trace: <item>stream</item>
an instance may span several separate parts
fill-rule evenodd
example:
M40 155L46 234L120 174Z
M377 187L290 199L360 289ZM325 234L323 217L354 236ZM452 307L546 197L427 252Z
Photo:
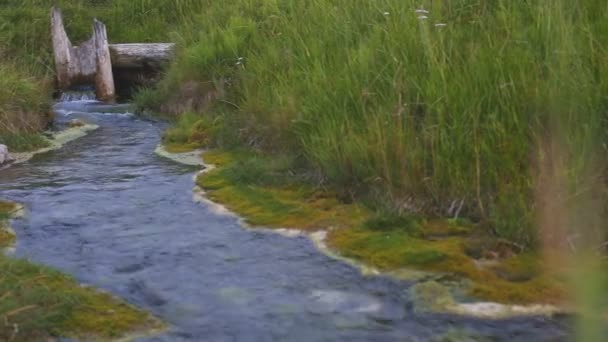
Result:
M503 320L485 320L452 315L416 312L408 293L410 283L379 276L363 276L358 269L320 253L307 237L290 238L267 232L243 229L236 217L218 214L210 205L193 202L193 177L199 168L177 164L154 153L165 125L128 114L128 106L103 106L90 101L59 102L55 107L58 126L73 118L100 125L98 129L58 150L38 155L28 162L0 171L0 197L23 203L29 212L26 218L14 221L13 225L18 235L15 256L50 266L71 274L80 281L108 291L133 304L151 312L170 326L162 335L140 339L146 341L427 341L561 341L569 339L567 324L562 320L543 317L526 317ZM437 339L447 334L464 338Z

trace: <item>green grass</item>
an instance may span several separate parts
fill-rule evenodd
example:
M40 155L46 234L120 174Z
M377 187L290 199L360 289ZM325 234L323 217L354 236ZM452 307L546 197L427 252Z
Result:
M17 132L0 132L0 144L8 145L9 151L14 152L20 152L31 151L49 146L49 141L39 134L35 133Z
M156 88L143 90L137 99L140 106L159 109L168 114L187 113L165 137L167 144L200 146L206 138L192 137L199 120L192 120L201 112L224 131L218 145L240 143L272 152L301 156L320 180L346 190L349 195L369 198L399 213L399 204L407 201L423 215L448 216L452 202L463 203L459 215L483 223L497 235L532 248L539 243L536 224L537 192L543 182L537 171L559 151L563 156L559 172L567 176L567 188L592 189L605 200L606 144L608 128L605 47L608 42L608 27L602 19L608 10L601 0L583 0L573 5L565 0L537 4L502 0L416 1L385 0L359 3L345 0L294 1L244 0L221 3L210 1L142 0L92 4L86 1L11 1L0 7L0 18L17 26L2 25L4 56L18 56L34 75L47 76L52 68L48 38L48 9L56 2L64 9L69 34L77 41L90 35L90 20L94 15L107 23L112 42L176 41L179 55ZM421 7L430 13L414 13Z
M152 320L150 316L108 295L87 287L83 287L70 277L49 268L33 264L25 260L19 260L0 255L0 317L3 323L0 327L0 341L22 341L45 340L50 337L71 337L85 339L108 339L120 337L133 332L160 328L159 323ZM15 237L4 229L8 219L16 208L13 203L0 201L0 246L5 247L13 243Z
M48 145L47 141L38 133L46 128L51 118L49 104L50 95L47 82L44 78L38 79L32 77L28 66L4 59L0 48L0 91L0 144L6 144L11 152L31 151Z
M599 14L608 11L601 1L585 0L572 5L567 1L536 4L507 1L442 1L422 2L430 12L425 20L416 18L419 2L388 0L359 3L344 0L322 1L250 1L206 6L206 20L194 20L184 31L179 56L155 91L146 90L145 98L154 98L158 103L218 96L219 100L234 104L229 114L219 111L217 118L231 117L228 130L242 143L273 153L301 155L318 178L360 198L368 198L400 213L399 203L408 202L423 215L448 216L451 203L463 203L459 215L483 223L493 233L531 248L538 244L536 216L539 165L552 159L556 148L566 156L559 172L567 175L568 187L604 189L596 195L606 199L606 185L600 176L606 169L607 116L606 112L605 51L608 29ZM186 114L175 127L189 126L190 116ZM188 92L181 88L189 83ZM213 108L206 113L213 116Z

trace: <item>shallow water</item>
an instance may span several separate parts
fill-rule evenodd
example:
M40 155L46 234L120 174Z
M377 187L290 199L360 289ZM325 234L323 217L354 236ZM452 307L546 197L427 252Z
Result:
M242 229L235 217L220 215L205 205L192 200L193 176L198 169L177 164L154 154L163 125L124 114L102 114L95 111L114 112L118 110L86 101L59 104L56 108L59 123L77 117L100 126L97 130L59 150L36 156L31 161L0 171L0 197L24 203L30 212L25 219L13 222L19 238L15 255L52 266L72 274L80 281L105 289L134 304L151 311L171 326L167 333L141 341L426 341L450 331L457 336L472 335L474 341L484 337L492 341L566 341L565 323L541 317L500 320L484 320L447 315L416 313L408 296L409 283L381 277L365 277L356 269L319 253L306 237L288 238L275 234Z

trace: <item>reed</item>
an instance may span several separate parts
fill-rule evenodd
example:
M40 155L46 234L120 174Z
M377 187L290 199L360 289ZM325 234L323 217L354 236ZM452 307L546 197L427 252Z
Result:
M310 164L328 183L362 196L371 196L397 212L414 210L426 215L454 216L454 207L463 204L460 213L483 223L491 233L531 247L537 244L534 192L538 182L536 163L546 154L540 146L553 126L571 149L572 160L563 169L575 187L582 183L586 165L605 155L607 136L605 50L608 26L601 19L608 7L599 1L556 1L539 4L504 1L426 1L421 8L418 1L356 1L336 0L290 1L248 0L205 4L203 13L175 31L183 50L157 89L155 99L172 97L185 82L212 82L227 102L236 104L234 128L243 141L268 151L304 155Z

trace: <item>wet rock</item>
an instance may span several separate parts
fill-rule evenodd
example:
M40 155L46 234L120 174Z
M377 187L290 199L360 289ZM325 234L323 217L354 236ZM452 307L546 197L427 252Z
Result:
M68 122L68 126L72 128L76 127L80 127L85 126L85 124L82 120L76 119L72 119Z
M0 165L13 161L13 159L9 153L8 147L6 145L0 144Z

